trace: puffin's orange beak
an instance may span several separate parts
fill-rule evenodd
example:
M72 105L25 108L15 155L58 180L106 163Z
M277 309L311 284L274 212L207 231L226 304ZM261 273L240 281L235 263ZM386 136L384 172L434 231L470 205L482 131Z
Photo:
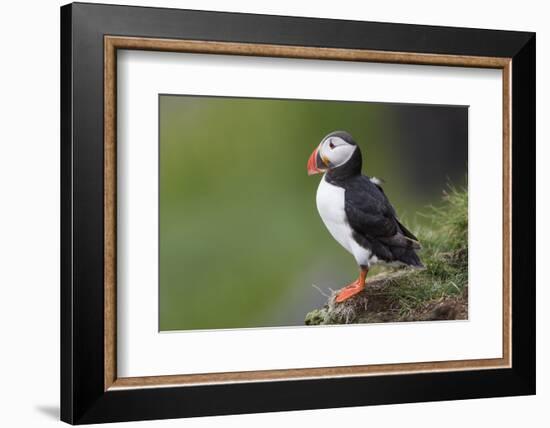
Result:
M311 155L308 160L307 167L308 175L312 175L317 174L323 172L323 169L320 169L318 165L318 148L316 148Z

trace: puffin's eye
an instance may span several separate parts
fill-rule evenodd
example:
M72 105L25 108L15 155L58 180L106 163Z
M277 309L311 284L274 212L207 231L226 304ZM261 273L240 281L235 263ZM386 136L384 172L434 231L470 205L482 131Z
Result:
M329 145L330 149L334 149L335 147L335 145L331 142L329 142Z

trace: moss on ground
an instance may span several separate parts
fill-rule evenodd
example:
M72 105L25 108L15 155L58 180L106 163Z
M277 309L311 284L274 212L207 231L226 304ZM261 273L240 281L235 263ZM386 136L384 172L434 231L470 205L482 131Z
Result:
M312 311L306 315L305 324L310 325L385 322L445 319L467 319L468 255L468 199L467 190L449 187L440 206L430 208L422 215L428 219L428 226L417 227L414 231L422 246L419 253L425 269L390 268L368 279L365 290L357 296L339 304L334 301L336 292L332 293L324 307Z

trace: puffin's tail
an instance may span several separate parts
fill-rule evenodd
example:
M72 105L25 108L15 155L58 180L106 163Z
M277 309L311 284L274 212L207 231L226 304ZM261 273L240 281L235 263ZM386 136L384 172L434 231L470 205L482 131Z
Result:
M409 266L419 268L423 268L425 267L421 261L418 255L413 249L410 249L400 256L399 260Z

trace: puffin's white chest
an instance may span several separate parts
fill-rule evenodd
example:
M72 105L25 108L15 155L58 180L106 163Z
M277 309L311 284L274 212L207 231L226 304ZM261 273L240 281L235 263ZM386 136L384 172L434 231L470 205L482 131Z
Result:
M335 240L347 250L353 254L358 264L368 266L371 262L370 258L371 252L358 244L353 237L353 231L348 222L345 210L345 191L343 188L330 184L323 178L320 183L317 191L316 200L317 208L321 218L328 230Z
M345 191L343 188L330 184L323 177L318 188L316 198L317 208L321 218L331 234L339 243L350 251L349 242L351 235L351 229L348 224L345 212Z

